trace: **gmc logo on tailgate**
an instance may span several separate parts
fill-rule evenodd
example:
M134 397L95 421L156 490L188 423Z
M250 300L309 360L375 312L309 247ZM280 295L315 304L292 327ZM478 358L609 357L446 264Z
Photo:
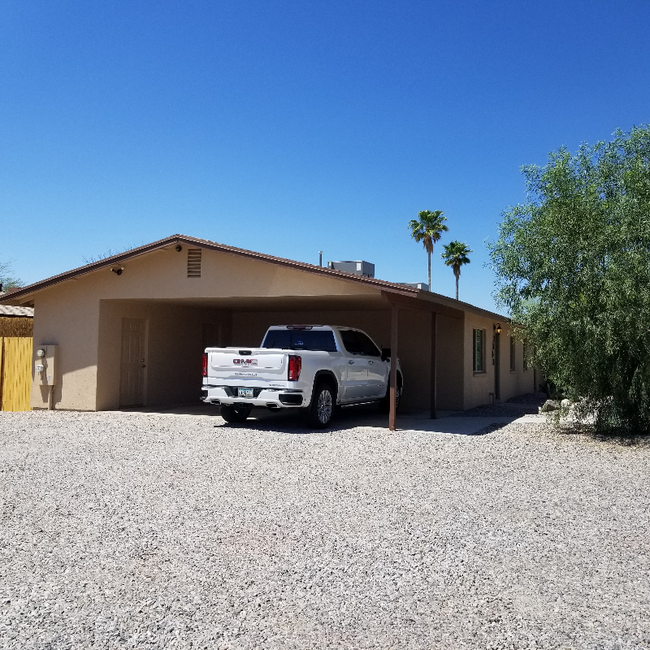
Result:
M236 358L232 360L235 365L246 366L255 366L259 365L257 359L247 358Z

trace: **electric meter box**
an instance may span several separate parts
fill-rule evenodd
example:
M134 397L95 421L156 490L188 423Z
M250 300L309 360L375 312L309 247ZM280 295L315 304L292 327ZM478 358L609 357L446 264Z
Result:
M44 344L36 347L35 358L35 364L34 369L36 382L41 385L47 385L52 386L56 384L56 371L58 351L58 345Z

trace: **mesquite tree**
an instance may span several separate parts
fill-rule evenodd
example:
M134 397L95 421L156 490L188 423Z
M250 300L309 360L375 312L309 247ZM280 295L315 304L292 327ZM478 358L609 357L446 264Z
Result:
M598 431L650 432L650 126L642 126L625 133L616 131L613 141L581 146L574 156L565 147L552 154L544 167L530 166L523 169L528 189L528 202L504 212L497 242L490 246L492 266L497 275L497 301L510 309L513 321L522 325L527 340L534 350L533 362L578 405L579 414L595 414Z

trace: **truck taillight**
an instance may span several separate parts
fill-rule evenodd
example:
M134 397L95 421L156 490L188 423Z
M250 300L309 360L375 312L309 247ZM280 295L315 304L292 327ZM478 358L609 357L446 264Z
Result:
M289 355L288 376L288 381L298 381L300 376L301 371L302 361L301 357L297 355Z
M207 372L208 368L208 364L207 360L208 356L207 353L203 353L202 368L202 373L203 377L207 377L208 373Z

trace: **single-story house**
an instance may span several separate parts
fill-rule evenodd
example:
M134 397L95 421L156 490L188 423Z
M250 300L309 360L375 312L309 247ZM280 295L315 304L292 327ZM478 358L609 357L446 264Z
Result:
M31 407L82 410L105 410L138 405L159 406L198 400L200 393L202 352L206 346L258 346L267 327L272 324L313 323L346 325L366 330L380 347L396 343L404 375L404 409L466 409L536 390L535 370L527 368L522 345L510 337L510 324L503 316L420 288L262 254L184 235L175 235L32 284L0 299L0 303L34 307L34 364L38 353L50 355L54 372L50 382L33 371Z

